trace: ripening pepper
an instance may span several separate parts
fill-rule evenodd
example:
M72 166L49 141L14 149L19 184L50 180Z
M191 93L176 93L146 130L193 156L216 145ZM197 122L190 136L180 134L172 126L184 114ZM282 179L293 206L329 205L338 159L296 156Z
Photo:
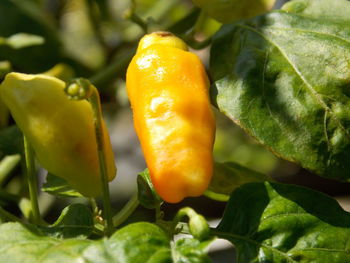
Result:
M167 202L176 203L189 196L200 196L206 189L211 179L213 167L213 159L212 152L215 134L215 121L208 94L209 82L203 65L197 56L187 51L187 46L182 40L167 32L156 32L145 36L140 41L136 54L128 67L126 85L133 112L135 130L139 138L146 162L150 172L152 182L158 194Z
M96 196L100 193L101 189L99 166L93 120L93 114L90 104L85 100L77 101L69 100L64 92L65 84L64 82L56 78L44 75L30 75L18 73L9 73L0 87L0 94L1 98L9 108L12 115L17 124L31 144L38 160L41 165L51 173L55 175L63 178L73 187L86 196L92 197ZM105 153L107 157L107 170L109 181L115 177L115 169L114 157L106 128L104 125L104 131Z
M268 11L272 9L276 1L277 0L192 0L194 4L203 9L210 16L222 23L229 23L240 19L244 19L253 17Z

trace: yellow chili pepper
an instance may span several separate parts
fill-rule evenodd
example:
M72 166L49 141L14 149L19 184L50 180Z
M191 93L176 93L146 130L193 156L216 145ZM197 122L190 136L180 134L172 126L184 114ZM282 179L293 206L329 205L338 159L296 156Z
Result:
M189 196L199 196L206 190L212 176L213 162L212 151L215 134L215 121L208 94L209 82L204 68L199 58L195 55L187 51L187 46L182 40L167 32L156 32L145 36L141 39L137 51L128 68L127 75L127 89L133 112L135 129L139 137L147 165L149 169L152 181L157 192L166 202L175 203Z
M29 75L18 73L9 73L0 87L0 96L9 108L14 119L19 127L31 143L40 164L51 173L67 180L70 185L86 196L94 197L100 193L101 189L95 132L94 133L93 117L91 107L87 101L73 101L68 99L64 92L65 84L64 82L56 78L44 75ZM114 157L106 127L104 129L105 153L107 157L107 170L109 181L115 177L115 169Z

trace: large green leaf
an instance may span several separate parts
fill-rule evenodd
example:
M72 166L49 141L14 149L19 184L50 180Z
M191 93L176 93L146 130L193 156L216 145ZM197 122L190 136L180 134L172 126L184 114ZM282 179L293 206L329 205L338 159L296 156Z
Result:
M220 110L279 156L298 163L308 169L327 177L346 180L350 179L350 92L350 16L344 17L344 10L350 10L350 2L345 0L329 0L298 0L293 8L293 1L289 5L288 11L275 11L251 20L223 26L215 36L211 51L211 71L214 83L211 93L214 101ZM307 7L312 4L312 11Z
M179 241L172 245L166 233L157 226L153 224L141 222L129 225L116 232L108 239L97 240L97 241L79 238L74 239L72 238L64 239L52 237L46 237L37 229L31 226L27 226L16 223L8 223L0 225L0 263L35 263L39 262L44 263L68 262L73 263L110 263L121 262L144 263L198 262L209 262L204 250L211 241L202 242L192 239ZM70 218L68 222L73 222Z
M262 263L270 262L277 263L309 262L326 263L341 263L350 262L350 245L349 241L350 231L350 213L344 211L335 200L321 193L298 186L273 183L255 183L247 184L238 189L232 194L224 214L223 218L216 231L219 236L234 243L238 251L237 259L239 263L257 262Z
M158 227L154 225L146 223L136 224L129 225L125 227L117 232L112 236L110 246L112 255L116 258L120 259L121 262L142 262L153 257L156 254L169 250L169 240L166 234Z

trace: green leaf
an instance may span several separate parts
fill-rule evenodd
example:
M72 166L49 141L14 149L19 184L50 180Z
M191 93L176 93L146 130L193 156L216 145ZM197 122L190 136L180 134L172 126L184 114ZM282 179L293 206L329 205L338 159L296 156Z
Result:
M138 262L157 263L186 262L209 262L200 260L207 259L204 252L210 243L210 241L200 243L194 239L179 241L171 247L171 242L165 233L157 225L141 222L126 226L115 233L108 239L97 240L79 239L70 238L68 239L61 239L43 236L41 231L32 226L15 223L8 223L0 225L0 253L1 251L0 263L35 263L39 262L44 263L68 262L73 263L104 263L127 262L140 263ZM175 259L181 259L181 261L175 261Z
M67 182L67 181L62 178L61 178L50 173L48 173L46 177L46 181L42 187L42 191L43 191L56 196L67 197L83 197L80 193L73 189Z
M201 242L195 239L189 238L184 238L177 240L173 249L173 262L180 262L203 263L208 263L212 262L206 252L207 248L213 240L210 240L205 242Z
M233 193L227 206L222 220L217 229L216 234L220 237L228 240L235 244L238 251L237 263L262 262L286 263L299 262L338 263L350 262L350 243L348 242L350 234L350 213L344 211L335 200L321 193L298 186L265 182L267 183L255 183L247 184L239 188Z
M295 0L286 3L282 8L284 10L290 13L302 14L313 18L318 18L322 17L327 20L331 20L345 22L349 22L350 5L343 0L331 0L333 1L325 0Z
M42 227L42 231L46 234L55 237L61 238L84 237L88 237L92 232L94 223L92 213L85 205L81 204L73 204L64 208L60 216L56 221L56 222L49 227Z
M213 100L222 112L277 155L288 160L296 162L302 166L320 175L336 179L349 180L350 176L350 108L349 90L350 84L350 17L344 18L342 8L349 10L350 1L336 0L336 5L330 5L328 1L297 1L306 4L312 3L315 10L308 16L308 12L300 14L288 13L284 11L275 11L251 20L223 26L215 36L211 51L211 72L215 83L211 91Z
M205 193L206 196L212 199L219 201L228 201L230 194L238 187L244 184L254 182L261 182L271 180L268 176L249 169L236 163L232 162L226 162L224 163L215 163L214 168L214 173L210 184L207 191Z
M150 258L155 254L165 250L169 250L169 240L165 232L155 225L148 223L135 223L137 224L132 224L125 227L113 234L109 241L110 251L115 258L119 258L123 262L143 262Z
M147 169L142 172L138 174L137 180L138 190L138 197L140 204L146 208L151 209L153 209L160 206L161 205L163 201L162 200L156 192L153 186L148 169Z
M21 153L23 152L23 135L19 128L16 126L12 126L1 130L0 133L0 154L4 156L5 155L11 155Z
M57 30L48 16L37 4L32 1L12 0L0 0L0 37L8 37L16 34L20 32L32 35L41 36L46 42L40 45L29 46L19 49L14 49L6 45L0 45L0 60L8 60L16 70L29 73L35 73L44 71L51 67L55 64L59 62L62 57L61 46L61 41L57 32Z
M18 33L6 38L0 38L0 45L7 45L14 49L18 49L30 46L39 45L40 45L44 44L45 40L43 37L31 34L23 33Z

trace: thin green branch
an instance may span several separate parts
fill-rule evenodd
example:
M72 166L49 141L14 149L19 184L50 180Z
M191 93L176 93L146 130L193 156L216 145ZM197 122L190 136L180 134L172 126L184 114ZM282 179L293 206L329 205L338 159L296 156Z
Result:
M137 193L135 194L134 194L125 206L120 210L118 214L113 217L113 223L115 227L116 227L122 224L135 210L138 206L139 204L138 197Z
M196 34L200 32L203 28L205 22L207 18L207 13L204 11L202 9L193 28L188 32L186 34L184 37L185 42L192 48L197 50L202 49L210 45L213 37L209 37L201 41L199 41L195 38Z
M96 140L97 144L98 155L100 170L100 174L102 182L102 189L104 209L106 222L107 226L106 227L106 231L108 235L112 233L113 229L113 224L111 210L111 205L109 189L108 183L107 168L107 163L105 154L104 150L105 146L104 147L103 130L102 117L102 113L99 94L95 87L93 87L91 96L88 100L92 106L93 112L93 116L95 127Z
M38 182L35 170L34 152L27 138L24 135L24 147L25 157L26 167L27 181L28 183L32 214L34 223L39 224L41 223L40 210L39 212L38 197L37 198L38 190Z
M125 70L136 50L132 49L117 57L112 63L96 74L91 77L90 80L92 84L98 86L102 92L107 83L117 78L117 74Z
M101 107L99 94L97 89L89 80L82 78L73 81L66 86L65 90L66 94L70 99L77 100L82 100L86 99L90 104L92 109L93 115L93 120L95 131L97 149L97 153L99 162L100 177L102 185L102 194L104 213L104 218L106 223L105 230L107 235L110 235L113 231L113 224L111 210L111 205L109 189L108 183L107 166L107 162L104 149L105 149L103 120Z
M193 38L186 38L184 39L187 44L192 48L196 50L200 50L205 48L211 44L212 38L213 37L209 37L203 40L204 41L199 41Z
M94 0L86 0L87 11L90 21L90 23L96 38L104 51L106 53L108 52L109 48L102 33L101 29L101 25L100 21L99 16L96 12L96 7L94 4Z

